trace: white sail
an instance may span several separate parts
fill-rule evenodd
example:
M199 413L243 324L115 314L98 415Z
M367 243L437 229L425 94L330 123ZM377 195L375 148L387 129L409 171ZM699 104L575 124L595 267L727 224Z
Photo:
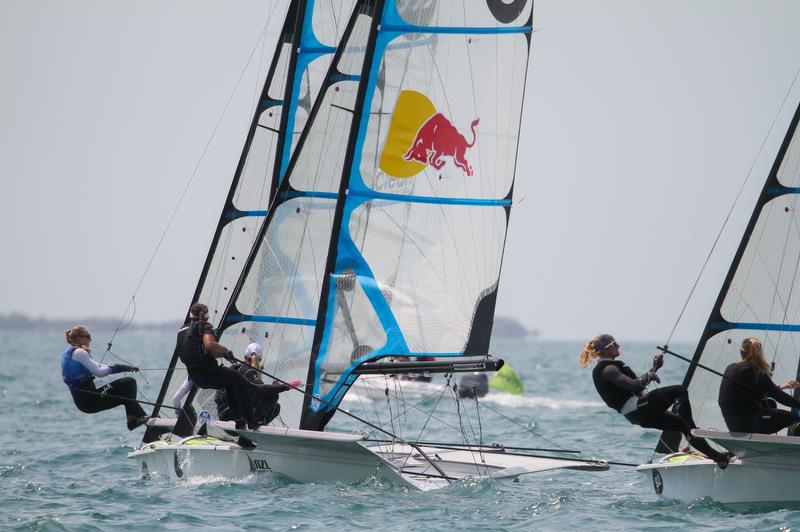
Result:
M739 347L744 337L755 336L762 340L766 359L774 364L773 380L778 383L797 378L800 367L800 209L800 133L797 128L800 112L798 108L763 190L695 354L694 361L722 373L729 364L740 360ZM721 377L701 369L692 369L686 378L697 424L702 427L726 430L717 401Z
M342 35L355 0L317 0L313 2L293 0L288 7L286 17L245 145L200 279L192 302L201 301L209 306L211 323L219 327L253 248L260 239L273 197L310 112L310 108L320 89L321 81L330 64L331 58ZM186 377L186 371L175 353L158 399L159 403L169 400ZM263 341L264 332L248 323L241 327L230 347L240 355L248 343ZM211 393L202 392L194 401L197 407L215 412Z

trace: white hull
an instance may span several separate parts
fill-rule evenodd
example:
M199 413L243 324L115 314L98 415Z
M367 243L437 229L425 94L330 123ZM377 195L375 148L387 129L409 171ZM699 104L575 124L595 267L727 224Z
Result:
M638 466L636 470L648 476L656 494L664 498L688 501L708 497L718 502L731 505L766 504L787 504L800 503L800 492L797 488L800 477L800 438L793 437L695 430L694 434L709 439L737 454L725 470L721 470L713 461L679 453L667 456L659 462Z
M130 453L128 457L137 460L144 476L158 476L175 480L203 476L218 476L232 478L244 478L255 473L274 471L300 482L333 482L352 483L375 477L395 484L422 490L438 489L464 477L486 477L500 479L512 479L524 474L559 469L605 470L609 467L603 462L530 457L489 450L479 451L426 446L417 449L404 444L368 445L363 436L357 435L265 427L256 431L239 431L257 446L245 449L235 444L214 438L195 436L171 443L159 441L146 444ZM231 429L232 423L216 423L220 428Z

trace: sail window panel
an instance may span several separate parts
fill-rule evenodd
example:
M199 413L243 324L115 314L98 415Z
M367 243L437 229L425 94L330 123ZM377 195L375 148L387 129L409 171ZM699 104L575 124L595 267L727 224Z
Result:
M488 27L514 25L518 26L527 22L531 15L533 0L399 0L395 1L397 12L401 18L410 24L422 26L453 27Z
M411 352L459 352L465 348L476 307L486 290L498 283L506 226L506 211L501 207L421 204L375 200L366 203L355 210L348 224L353 242L369 265Z
M311 62L301 75L301 81L298 100L291 135L291 153L293 153L309 118L312 109L323 83L326 74L332 60L331 55L325 55Z
M312 26L315 37L324 45L335 47L340 41L345 31L355 4L355 0L315 0L313 4L314 13L312 19Z
M201 291L198 300L206 304L209 308L209 321L216 327L246 262L247 257L257 237L259 228L264 221L264 216L250 216L236 219L228 223L222 230Z
M337 70L342 74L346 75L357 76L361 74L363 64L372 21L372 17L363 15L359 15L356 20L353 30L344 46L343 51L337 64Z
M277 146L281 107L273 107L264 111L259 118L259 127L256 127L251 141L240 177L238 187L233 199L234 206L241 211L266 210L268 206L270 187L272 180L275 157L275 151Z
M331 283L335 290L332 325L328 344L318 377L320 395L326 395L340 379L346 370L368 355L386 344L387 336L374 308L352 271L347 271L334 277Z
M478 39L463 35L403 36L392 41L386 49L381 67L382 81L372 97L368 129L361 156L360 169L365 185L379 192L398 193L422 196L497 199L507 196L513 183L527 59L527 42L522 34L482 35Z
M241 312L252 315L265 316L278 316L312 320L316 320L323 275L331 233L336 201L331 199L297 198L281 204L277 209L259 248L236 305Z
M327 90L319 110L313 121L309 124L303 144L296 156L294 165L290 171L289 181L294 189L302 191L329 192L337 193L342 175L352 117L358 83L344 80L335 84Z
M275 65L275 73L266 93L270 99L281 101L284 97L286 83L288 76L291 53L291 43L286 43L281 46L279 56Z
M798 194L787 194L772 200L765 204L758 218L721 307L721 315L730 322L800 325L800 283L798 277L800 270L800 208Z
M795 129L792 139L781 163L777 175L778 179L781 184L787 187L800 187L800 123Z
M739 348L743 339L754 336L762 341L765 359L769 362L775 362L775 369L771 379L778 385L798 377L798 358L800 354L800 332L765 331L746 329L733 329L718 333L708 340L699 359L699 363L720 373L724 373L726 366L740 360ZM719 388L722 377L698 367L695 371L689 386L689 396L694 417L698 427L706 429L711 428L722 430L727 430L718 405Z
M238 359L243 359L246 346L251 343L259 343L263 349L262 370L286 382L297 379L306 382L314 332L314 327L299 325L245 321L227 329L220 338L220 343L230 349ZM279 400L281 407L280 420L291 428L298 428L304 397L300 392L290 390L280 394ZM268 384L272 383L272 378L261 375L263 382Z

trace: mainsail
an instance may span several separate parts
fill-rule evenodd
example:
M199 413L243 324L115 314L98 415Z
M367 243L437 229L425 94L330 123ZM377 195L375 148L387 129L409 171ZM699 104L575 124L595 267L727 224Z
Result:
M217 326L247 263L248 254L260 238L271 201L302 131L320 87L355 1L319 0L314 1L292 0L287 9L286 16L233 180L199 280L191 302L202 301L210 307L210 321ZM169 399L187 376L175 351L156 403ZM250 330L241 340L256 341L257 330ZM195 401L204 405L210 397L206 394ZM157 406L152 415L160 415Z
M741 359L738 350L743 339L749 336L759 337L763 341L765 357L774 364L773 380L778 383L797 378L800 373L800 209L800 151L800 105L795 112L786 135L762 190L695 352L684 382L688 387L695 418L700 427L726 430L717 402L721 377L696 367L697 362L721 373L731 363Z
M308 98L296 80L286 82L286 101L300 109L307 102L314 102L307 120L282 121L281 126L293 132L292 141L276 151L269 211L259 211L261 229L249 252L235 257L244 264L227 279L220 300L200 288L196 298L218 312L223 299L224 310L213 316L222 343L239 354L247 343L259 340L264 346L264 369L284 380L302 379L309 394L282 393L280 422L291 428L321 430L354 380L358 365L388 357L449 357L487 354L511 201L531 31L532 0L385 0L358 0L345 27L328 35L341 38L324 77L309 76ZM316 30L330 20L316 17L321 2L297 4L297 34L308 39L299 45L286 36L278 52L300 50L296 58L278 59L305 69L304 53L333 52ZM193 400L200 408L213 409L207 390ZM240 168L249 168L246 155ZM173 378L170 391L180 383Z

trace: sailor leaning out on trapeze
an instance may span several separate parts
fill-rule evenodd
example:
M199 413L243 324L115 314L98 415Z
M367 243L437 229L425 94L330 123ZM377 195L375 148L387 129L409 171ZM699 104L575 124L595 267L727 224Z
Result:
M652 382L661 383L656 371L663 365L663 354L653 356L653 366L639 377L625 363L617 359L620 354L618 342L610 334L601 334L587 342L578 359L587 368L592 360L597 360L593 373L593 380L598 393L607 405L620 413L631 423L643 427L663 430L662 443L673 452L679 450L681 434L696 449L711 458L724 470L733 454L716 451L703 439L692 435L691 430L698 427L694 421L686 387L681 385L664 386L647 392L646 387ZM782 390L800 388L800 382L791 380L779 386L772 383L770 366L764 359L762 344L757 338L751 337L743 340L740 350L741 360L732 363L726 368L719 392L719 405L729 431L768 434L789 427L790 435L800 428L800 418L797 414L777 408L776 402L800 410L800 402Z
M277 417L279 413L278 394L300 384L300 382L264 384L259 376L264 349L257 342L248 345L244 355L244 364L237 360L228 348L218 343L208 319L208 307L201 303L196 303L190 307L190 320L178 333L177 352L189 375L172 399L177 416L185 413L191 420L196 417L190 406L184 411L182 401L194 386L218 390L215 399L220 419L224 421L234 421L237 429L247 427L253 430ZM95 387L94 378L122 372L139 372L139 367L122 364L105 365L97 363L91 356L90 343L92 339L88 327L76 326L66 331L67 348L61 355L62 379L68 387L79 410L86 413L94 413L125 405L129 431L145 423L149 418L137 400L137 383L131 376L117 379L99 388ZM232 364L231 368L218 365L217 358L224 358Z

